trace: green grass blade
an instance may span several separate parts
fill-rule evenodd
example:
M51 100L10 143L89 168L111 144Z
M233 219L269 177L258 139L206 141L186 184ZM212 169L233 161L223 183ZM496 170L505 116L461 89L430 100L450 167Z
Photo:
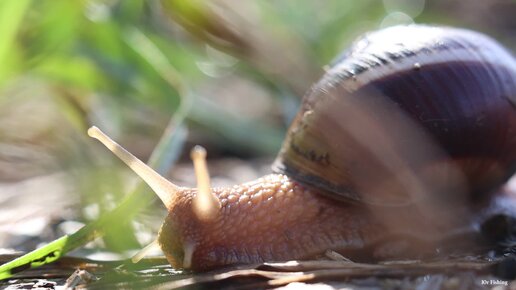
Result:
M62 249L65 249L69 238L69 236L64 236L54 241L39 249L33 251L14 260L0 266L0 281L11 277L15 274L24 270L41 266L55 261L62 256L66 252Z
M5 64L0 67L0 83L11 68L12 67L6 67L7 59L13 56L11 54L15 49L16 36L26 11L30 4L30 0L8 0L4 1L0 1L0 34L1 38L0 45L0 63Z

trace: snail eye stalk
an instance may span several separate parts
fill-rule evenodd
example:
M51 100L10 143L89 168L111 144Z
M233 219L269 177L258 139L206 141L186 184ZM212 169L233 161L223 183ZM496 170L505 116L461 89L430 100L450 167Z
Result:
M210 184L210 178L206 162L206 151L202 146L196 145L191 151L191 158L194 165L197 182L197 193L192 202L193 210L198 218L205 221L214 219L217 215L221 207L220 201L214 193L212 192Z
M98 128L94 126L87 131L89 136L98 140L118 157L138 175L147 183L158 196L167 208L170 209L174 196L180 191L180 187L177 186L163 177L147 165L114 141Z

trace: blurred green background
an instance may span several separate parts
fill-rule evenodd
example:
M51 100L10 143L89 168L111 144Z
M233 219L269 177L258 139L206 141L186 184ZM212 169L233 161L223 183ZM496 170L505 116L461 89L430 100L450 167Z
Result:
M138 180L117 159L85 134L89 126L96 125L141 159L147 160L172 116L174 128L182 128L173 137L178 146L168 155L163 168L170 172L167 176L182 185L193 185L194 181L188 159L188 149L194 144L201 144L208 148L210 165L215 185L251 180L266 171L281 143L283 136L304 92L322 75L324 65L328 63L356 37L367 31L398 24L431 23L464 27L481 31L493 36L514 51L516 47L516 0L378 0L350 1L338 0L310 1L289 0L275 1L142 1L2 0L0 4L0 249L29 250L44 242L73 231L105 211L113 208ZM165 213L158 203L137 216L136 221L123 223L102 243L93 244L89 248L104 247L120 251L137 248L152 240Z

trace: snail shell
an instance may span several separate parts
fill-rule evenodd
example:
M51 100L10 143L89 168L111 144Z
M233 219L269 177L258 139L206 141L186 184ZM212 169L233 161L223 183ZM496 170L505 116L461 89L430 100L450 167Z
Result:
M392 27L365 35L335 61L324 76L306 95L273 167L276 172L287 174L294 179L319 189L333 197L365 203L398 205L410 203L422 197L454 193L464 198L476 199L506 181L514 172L516 160L516 62L509 52L491 38L473 31L446 27L413 25ZM407 175L399 172L413 172L421 186L406 185ZM380 184L381 188L370 188L370 184ZM418 195L413 193L421 189L425 191Z

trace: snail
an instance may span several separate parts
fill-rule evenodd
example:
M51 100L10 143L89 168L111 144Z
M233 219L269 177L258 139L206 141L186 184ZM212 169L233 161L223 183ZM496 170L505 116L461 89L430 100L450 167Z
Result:
M391 27L364 35L330 65L325 74L306 94L272 168L274 172L257 180L227 188L208 188L206 174L198 173L199 189L179 187L160 176L93 126L88 133L102 142L145 180L158 195L169 210L160 231L158 241L169 262L175 267L202 271L228 265L320 257L328 250L357 259L373 259L384 256L400 257L409 252L432 248L450 232L472 224L497 195L498 190L514 173L516 166L516 62L510 53L493 39L480 33L464 29L418 25ZM196 149L194 162L202 164L205 152ZM202 197L205 208L194 206Z

